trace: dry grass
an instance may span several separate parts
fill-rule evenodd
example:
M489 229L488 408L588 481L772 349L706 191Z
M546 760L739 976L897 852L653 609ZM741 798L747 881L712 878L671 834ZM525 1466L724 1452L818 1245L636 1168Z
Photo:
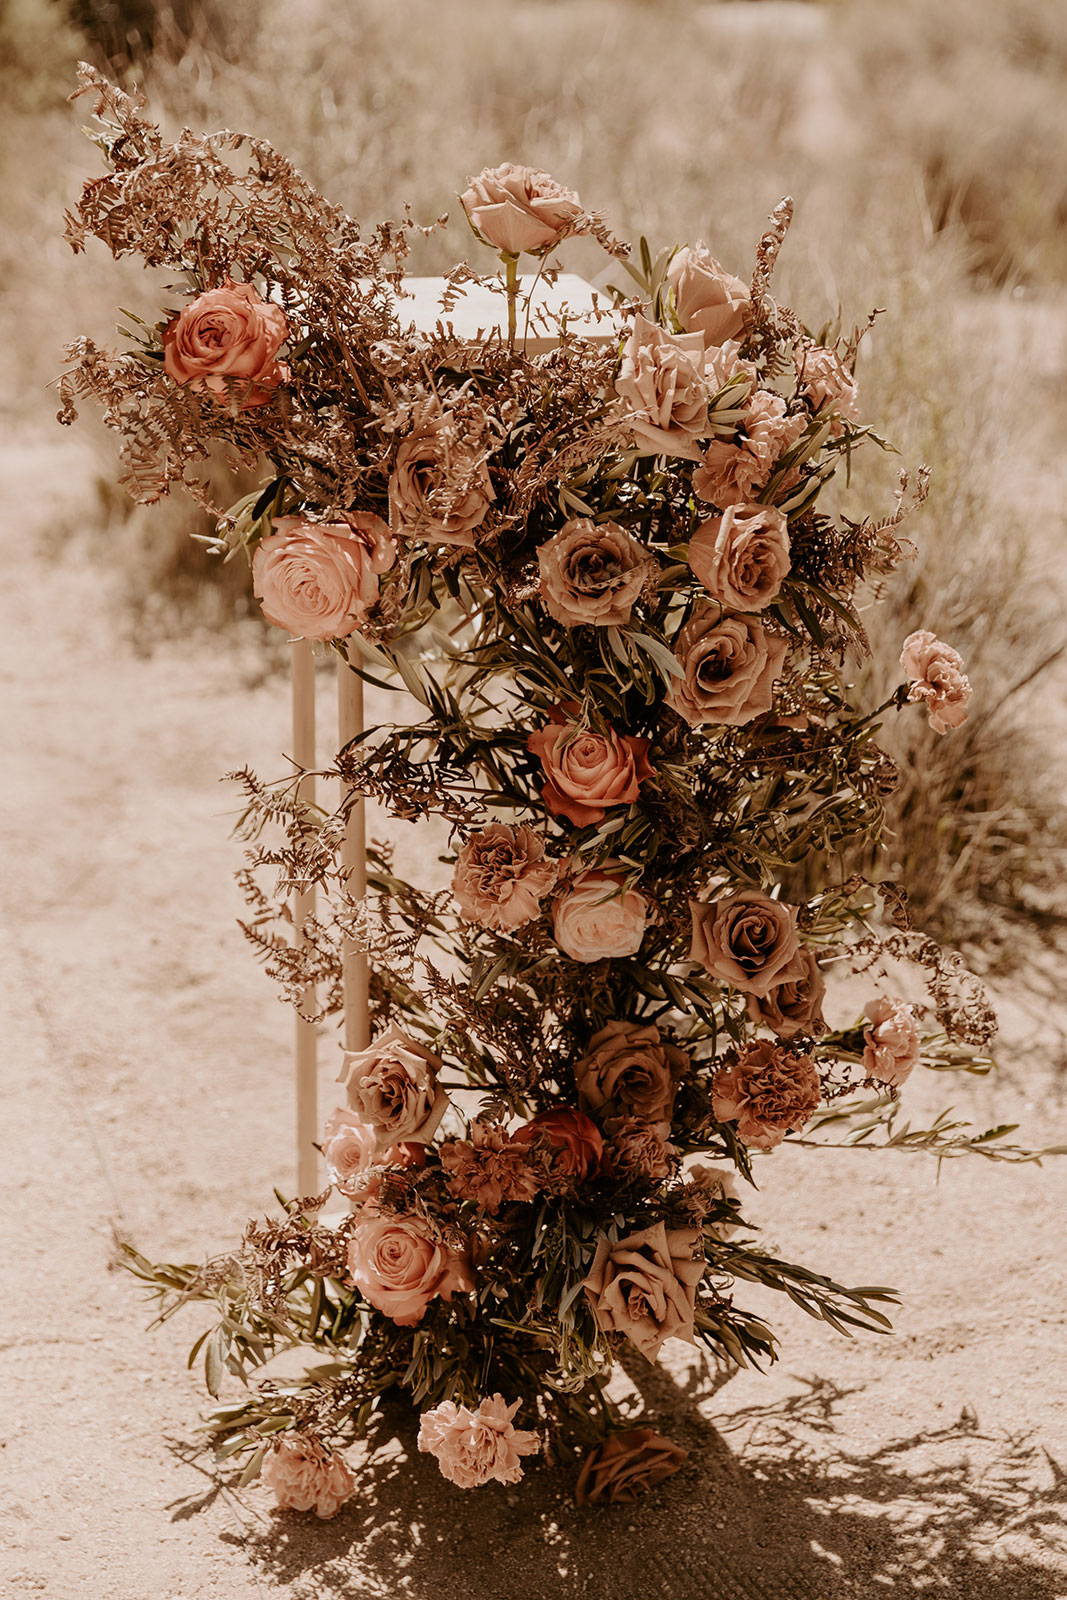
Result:
M1061 495L1036 505L1040 444L1033 432L1032 382L1009 328L998 346L981 329L1018 309L994 294L976 301L975 284L1055 284L1067 279L1067 12L1052 0L841 1L838 5L705 5L663 0L184 0L178 8L78 0L77 11L114 58L125 53L169 123L250 128L280 144L334 198L368 219L393 213L404 200L427 222L440 214L470 171L502 158L536 161L574 185L625 236L644 230L656 245L702 234L742 272L769 207L786 191L796 196L799 216L783 261L778 291L811 321L862 318L872 301L887 308L860 371L868 409L911 460L931 464L935 491L915 530L922 556L883 610L873 678L886 680L905 631L933 625L970 657L980 701L990 706L1059 643L1053 598L1034 578L1045 549L1028 550L1024 524L1055 537ZM0 19L6 244L0 245L0 357L14 415L49 412L43 385L55 370L62 341L81 330L108 335L116 301L151 313L156 289L139 270L96 260L74 265L58 236L58 216L94 160L63 100L82 41L49 0L10 0ZM925 921L967 933L976 925L966 906L1022 905L1048 877L1060 811L1035 748L1025 691L957 739L936 741L908 718L893 735L907 775L895 817L897 858ZM133 608L150 629L210 606L213 621L242 611L247 591L234 567L220 577L187 536L196 513L174 505L126 516L108 489L112 461L102 444L99 513ZM422 245L414 270L432 273L468 249L466 229L456 220ZM851 504L891 488L894 466L882 461L862 470ZM575 243L567 265L596 271L602 263Z

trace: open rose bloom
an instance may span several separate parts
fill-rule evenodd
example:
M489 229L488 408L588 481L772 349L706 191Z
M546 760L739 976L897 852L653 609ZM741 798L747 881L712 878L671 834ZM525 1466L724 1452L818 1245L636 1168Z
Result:
M247 409L266 404L288 377L288 369L277 358L279 348L288 336L288 324L281 307L263 299L251 284L231 281L199 295L169 324L163 336L164 364L168 376L176 383L218 398L231 400L238 409Z
M472 179L461 197L461 203L471 224L484 240L500 251L514 255L525 253L540 255L557 246L566 235L579 229L583 218L583 208L577 195L562 186L548 174L527 166L506 163L494 168L488 168Z
M297 637L319 640L343 639L359 629L379 599L379 577L393 566L397 552L385 524L374 515L354 513L342 524L318 524L295 518L279 518L271 531L255 548L252 564L254 590L267 619Z

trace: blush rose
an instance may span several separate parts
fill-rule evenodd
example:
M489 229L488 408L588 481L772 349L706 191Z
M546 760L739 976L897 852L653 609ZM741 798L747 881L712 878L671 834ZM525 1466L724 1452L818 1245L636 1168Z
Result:
M460 199L471 225L484 240L498 250L513 255L528 253L540 255L558 245L566 235L581 230L585 215L579 197L545 172L523 165L505 163L494 168L487 168L470 180Z
M678 320L686 331L700 333L708 347L716 347L738 338L743 332L751 294L745 284L721 266L702 240L693 245L679 250L668 265L667 278L674 294Z
M649 552L623 528L612 522L595 523L589 518L572 519L538 551L540 597L549 615L565 626L618 626L626 623L654 565Z
M367 1301L400 1326L415 1326L421 1321L430 1302L436 1295L449 1300L454 1293L473 1290L474 1284L467 1258L435 1236L427 1220L417 1214L389 1214L367 1207L350 1235L347 1251L348 1268L352 1281Z
M648 902L638 890L625 886L620 864L608 860L602 867L586 869L575 876L555 903L553 914L553 932L557 945L572 959L585 962L636 955L643 940L648 917Z
M163 334L164 370L175 383L223 399L230 397L239 410L251 409L269 401L278 387L288 379L288 369L277 360L277 351L288 335L288 323L281 308L263 299L251 284L227 281L217 288L201 293L172 320Z
M700 334L673 335L637 313L632 331L622 351L622 360L614 388L623 405L626 425L642 452L699 460L702 456L697 441L708 434L708 389L703 370L703 340Z
M325 640L345 638L361 627L379 597L379 575L392 568L397 554L386 524L371 513L351 513L342 524L311 523L295 517L277 519L270 534L258 543L252 558L253 588L267 619L296 637Z
M540 760L547 780L541 793L548 810L581 827L602 821L609 808L633 804L639 797L640 784L653 774L647 758L648 739L608 732L604 734L571 723L553 722L529 735L526 748Z
M721 516L703 523L689 542L688 565L709 594L726 609L743 612L761 611L777 597L791 566L787 517L775 507L741 503L726 509Z

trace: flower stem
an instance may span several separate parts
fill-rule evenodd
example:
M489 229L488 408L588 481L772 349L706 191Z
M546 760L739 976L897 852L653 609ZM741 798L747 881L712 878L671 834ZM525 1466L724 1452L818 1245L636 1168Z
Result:
M517 299L519 291L518 264L518 256L506 251L501 251L501 258L505 268L505 282L507 297L508 321L508 349L514 351L516 339L517 321Z

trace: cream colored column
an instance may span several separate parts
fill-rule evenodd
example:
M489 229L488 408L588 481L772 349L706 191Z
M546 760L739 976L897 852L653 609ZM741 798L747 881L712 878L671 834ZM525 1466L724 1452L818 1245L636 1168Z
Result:
M342 950L342 984L344 1015L343 1036L344 1048L349 1051L364 1050L370 1042L369 1015L369 964L367 952L349 939ZM367 884L366 855L365 800L360 796L350 804L342 852L342 866L347 893L354 899L364 898ZM364 729L363 680L341 660L338 669L338 729L341 748Z

